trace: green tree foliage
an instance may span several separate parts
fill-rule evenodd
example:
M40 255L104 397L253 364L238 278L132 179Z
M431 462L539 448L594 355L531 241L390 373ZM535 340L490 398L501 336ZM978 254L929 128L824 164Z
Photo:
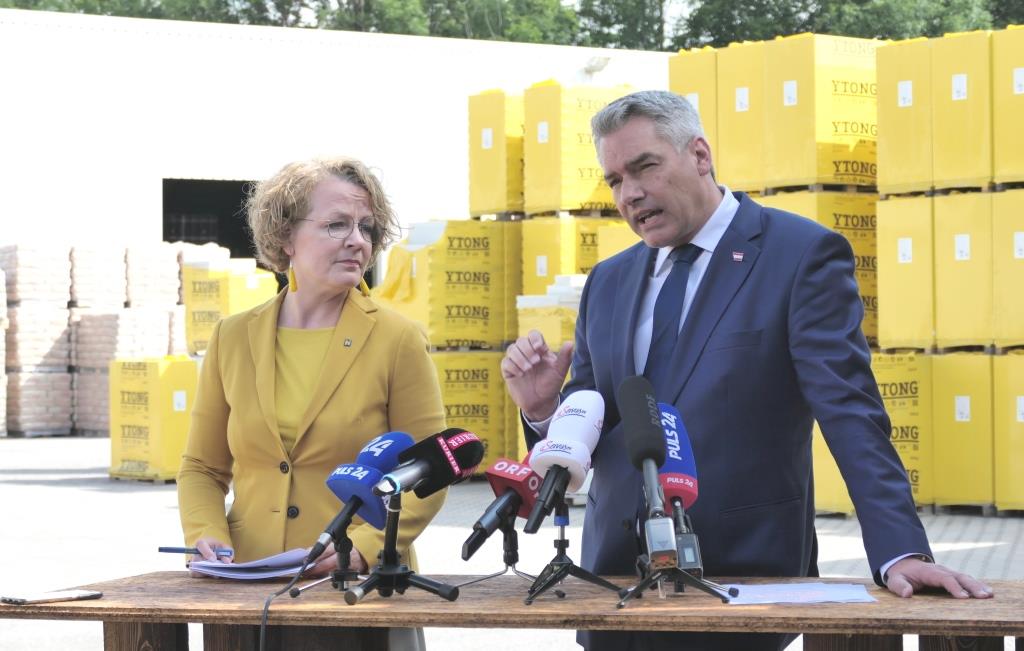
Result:
M420 0L340 0L336 2L325 0L317 4L317 26L326 28L355 31L420 35L429 34L426 14Z
M6 7L118 16L296 27L313 27L356 31L561 44L574 44L578 33L576 12L557 0L0 0L0 7Z
M809 31L814 8L810 0L690 0L689 13L679 21L673 41L676 47L687 48L709 45L719 47L735 42L749 40L767 40L779 35L788 35Z
M577 31L575 11L561 5L560 0L421 0L426 10L429 34L434 36L541 43L570 44L575 41Z
M827 0L817 11L812 22L812 29L817 32L871 38L901 39L922 36L940 36L945 33L990 28L992 24L992 16L988 9L989 0Z
M649 50L666 50L665 27L666 0L580 0L579 7L580 36L579 43L587 46Z
M993 26L997 28L1004 28L1008 25L1024 25L1024 1L1020 0L991 0L989 7L993 20Z

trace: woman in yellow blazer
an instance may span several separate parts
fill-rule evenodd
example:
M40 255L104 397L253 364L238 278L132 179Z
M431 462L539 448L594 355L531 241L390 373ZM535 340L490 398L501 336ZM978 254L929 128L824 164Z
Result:
M253 560L290 549L310 547L342 506L324 483L335 466L353 461L367 440L390 431L404 431L418 440L445 429L444 412L436 373L420 327L368 299L362 274L398 233L397 221L378 181L361 163L349 158L292 163L254 189L248 203L248 219L259 259L271 269L289 274L289 288L263 306L223 319L213 331L202 367L190 432L178 480L179 507L186 543L197 547L205 559L214 561L216 548L233 547L235 562ZM404 497L398 546L405 559L413 562L410 544L443 505L444 491L420 501L410 494ZM383 534L357 517L348 533L354 545L350 561L353 569L365 571L383 545ZM330 548L311 573L322 576L337 566ZM225 514L225 496L233 488L233 503Z

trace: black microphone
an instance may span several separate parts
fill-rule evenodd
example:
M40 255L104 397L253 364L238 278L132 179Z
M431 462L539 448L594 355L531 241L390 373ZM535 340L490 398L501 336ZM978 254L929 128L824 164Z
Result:
M446 487L470 476L483 458L484 446L476 435L459 428L450 428L440 433L429 437L403 451L398 457L401 464L385 475L373 488L375 494L383 496L413 490L418 498L425 498Z
M644 486L648 507L648 517L645 523L645 538L651 570L676 568L678 553L673 520L665 515L663 495L659 480L658 468L664 463L666 455L665 435L661 423L661 413L653 388L647 379L641 376L633 376L625 379L619 387L617 398L625 434L625 443L631 463L643 472Z

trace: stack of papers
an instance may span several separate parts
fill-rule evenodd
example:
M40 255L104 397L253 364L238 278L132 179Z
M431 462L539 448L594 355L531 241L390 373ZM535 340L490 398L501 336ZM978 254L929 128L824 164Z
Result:
M253 580L280 577L291 577L298 573L309 550L298 548L260 559L243 563L225 563L218 561L192 561L189 566L190 570L202 574L224 578L244 580Z
M730 605L742 605L784 603L824 603L828 602L849 603L863 603L876 602L875 598L871 597L863 584L817 583L792 583L790 584L755 584L751 585L731 584L725 587L735 587L739 589L739 596L730 598Z

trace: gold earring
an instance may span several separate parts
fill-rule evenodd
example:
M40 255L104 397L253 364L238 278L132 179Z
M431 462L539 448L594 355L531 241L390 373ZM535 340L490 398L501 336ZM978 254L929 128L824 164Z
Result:
M287 274L288 282L289 292L298 292L298 285L293 266L290 260Z

